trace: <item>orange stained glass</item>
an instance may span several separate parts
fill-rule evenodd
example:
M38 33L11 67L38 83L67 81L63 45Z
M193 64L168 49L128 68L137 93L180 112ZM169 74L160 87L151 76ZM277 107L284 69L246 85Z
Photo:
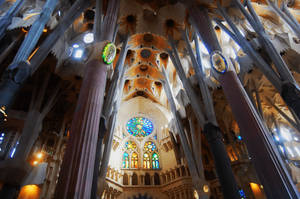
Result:
M131 160L131 168L138 168L138 157L137 153L133 152L135 153L132 153Z

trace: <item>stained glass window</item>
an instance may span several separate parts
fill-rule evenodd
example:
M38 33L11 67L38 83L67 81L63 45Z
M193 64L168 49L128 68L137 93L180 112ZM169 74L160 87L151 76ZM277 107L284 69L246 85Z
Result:
M150 169L150 157L149 153L144 153L143 162L143 167L149 169Z
M123 168L129 168L129 155L126 151L123 155Z
M132 153L131 160L131 168L138 168L138 157L137 153L133 152L135 153Z
M136 137L145 137L151 134L153 130L153 124L149 119L141 117L135 117L131 119L130 119L127 124L127 132Z
M136 143L132 141L127 141L125 144L125 149L128 150L132 150L132 151L136 149Z
M156 150L156 145L151 141L147 141L144 146L144 150L147 151L152 152Z
M152 168L155 169L159 169L159 158L157 153L153 153L152 156Z

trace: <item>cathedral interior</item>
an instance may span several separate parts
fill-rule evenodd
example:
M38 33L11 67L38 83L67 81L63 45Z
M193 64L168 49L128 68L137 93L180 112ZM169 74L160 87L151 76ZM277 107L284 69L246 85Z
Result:
M0 199L237 199L300 199L300 0L94 0L0 0Z

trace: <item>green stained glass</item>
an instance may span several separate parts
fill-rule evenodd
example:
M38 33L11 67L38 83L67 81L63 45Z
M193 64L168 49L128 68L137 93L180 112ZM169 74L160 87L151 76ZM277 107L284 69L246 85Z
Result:
M157 153L153 153L152 158L152 168L155 169L159 169L159 161L158 154Z
M153 130L153 124L149 119L141 117L135 117L131 119L130 119L127 124L127 132L136 137L145 137L151 134Z

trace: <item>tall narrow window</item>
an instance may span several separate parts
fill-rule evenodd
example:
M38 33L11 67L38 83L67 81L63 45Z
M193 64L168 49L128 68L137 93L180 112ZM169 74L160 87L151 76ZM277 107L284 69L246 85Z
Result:
M127 152L124 152L123 157L123 168L129 168L129 156Z
M131 168L138 168L138 156L136 152L134 152L133 154L132 152L131 159Z
M159 169L159 158L157 153L153 153L152 158L152 168L155 169Z
M143 162L143 167L148 169L152 168L150 166L150 157L149 153L144 153Z
M2 133L0 135L0 151L2 151L2 146L1 146L4 141L5 135L6 134Z

